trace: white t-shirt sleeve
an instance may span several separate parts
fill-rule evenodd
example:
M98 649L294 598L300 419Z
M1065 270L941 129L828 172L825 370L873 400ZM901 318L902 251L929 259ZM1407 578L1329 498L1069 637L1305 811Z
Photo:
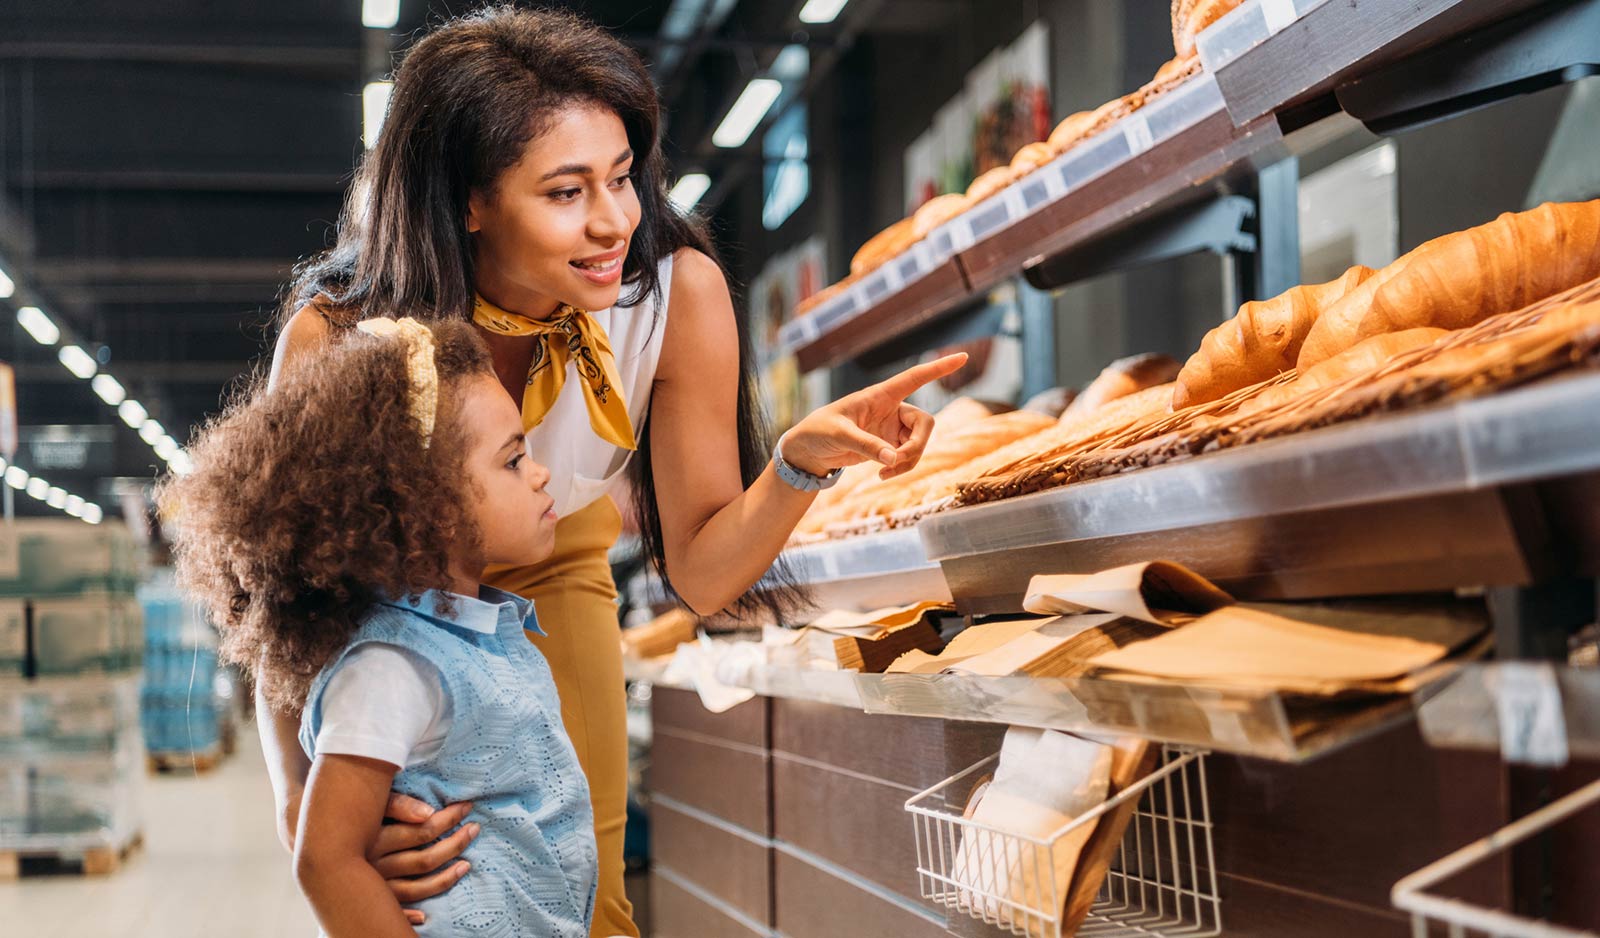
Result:
M316 753L353 755L383 761L402 769L437 754L450 724L450 713L437 668L424 658L400 646L368 642L351 651L329 681L321 699L322 722L315 743Z

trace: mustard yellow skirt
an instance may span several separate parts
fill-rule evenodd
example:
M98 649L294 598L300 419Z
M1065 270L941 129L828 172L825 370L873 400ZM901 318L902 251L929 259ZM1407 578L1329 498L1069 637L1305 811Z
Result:
M621 532L620 514L609 496L604 498L558 521L554 554L543 563L522 567L491 566L484 574L486 584L532 599L545 636L528 635L549 662L560 696L563 721L590 786L599 855L599 880L591 936L639 936L624 888L623 842L626 819L627 775L626 706L615 587L606 554Z

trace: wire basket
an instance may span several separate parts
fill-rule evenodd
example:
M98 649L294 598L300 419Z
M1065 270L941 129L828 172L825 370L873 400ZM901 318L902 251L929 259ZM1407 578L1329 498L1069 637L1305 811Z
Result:
M998 762L998 753L906 801L906 809L913 817L921 895L957 914L968 915L1024 938L1062 938L1063 910L1069 897L1057 883L1058 866L1071 864L1099 820L1135 798L1138 802L1093 905L1075 934L1100 938L1143 936L1199 938L1221 934L1220 909L1203 753L1168 748L1157 770L1042 839L1010 833L965 817L966 803L989 769Z
M1427 892L1470 867L1506 851L1523 840L1549 829L1585 809L1600 805L1600 779L1401 879L1391 891L1394 906L1411 913L1414 937L1422 938L1443 933L1452 938L1600 938L1600 933L1527 918Z

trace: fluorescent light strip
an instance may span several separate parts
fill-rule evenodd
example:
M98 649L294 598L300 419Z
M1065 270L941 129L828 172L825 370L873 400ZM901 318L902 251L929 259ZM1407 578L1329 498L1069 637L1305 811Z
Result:
M363 0L362 7L362 18L363 26L368 28L385 29L392 28L398 23L400 0Z
M107 404L113 407L117 407L125 401L127 396L125 390L117 380L109 374L101 373L93 378L91 385L96 394Z
M15 287L14 282L4 270L0 270L0 299L7 299L13 296Z
M749 82L712 136L712 141L717 147L730 148L742 146L768 112L781 93L782 83L772 78L756 78Z
M14 489L21 490L25 488L30 478L29 474L18 466L12 465L5 470L4 478L4 482Z
M99 525L103 519L103 510L97 505L91 503L85 505L82 516L83 520L92 525Z
M809 0L802 8L799 14L800 21L809 24L822 24L829 23L835 20L849 0Z
M42 310L34 306L24 306L17 310L17 322L38 342L43 345L54 345L60 338L60 330Z
M48 489L45 501L48 506L59 510L64 508L69 494L58 486L52 486Z
M387 111L393 83L385 81L367 83L363 90L363 144L368 149L373 148L378 140Z
M69 345L61 348L58 353L58 359L73 375L81 379L91 379L95 374L98 367L93 357L77 345Z
M125 424L134 429L139 429L149 417L146 410L138 401L131 399L126 399L118 407L118 414Z
M28 481L25 487L25 492L31 497L37 500L43 501L47 497L50 487L48 482L41 478L37 477L32 477Z
M146 443L154 446L156 442L166 435L164 429L158 421L151 419L145 421L139 429L139 435Z
M692 210L708 190L711 184L710 177L702 173L693 173L681 176L668 194L669 200L681 211L687 212Z

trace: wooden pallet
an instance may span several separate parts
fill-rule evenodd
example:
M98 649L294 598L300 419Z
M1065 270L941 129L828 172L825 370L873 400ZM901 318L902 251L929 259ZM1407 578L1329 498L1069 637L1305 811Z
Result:
M0 850L0 882L17 880L25 872L47 874L75 873L87 876L103 876L115 873L143 843L142 834L137 832L120 848L109 846L62 848L41 847L10 850Z
M223 757L221 747L203 752L168 752L148 753L147 758L147 769L150 774L192 774L201 775L209 773L219 766Z

